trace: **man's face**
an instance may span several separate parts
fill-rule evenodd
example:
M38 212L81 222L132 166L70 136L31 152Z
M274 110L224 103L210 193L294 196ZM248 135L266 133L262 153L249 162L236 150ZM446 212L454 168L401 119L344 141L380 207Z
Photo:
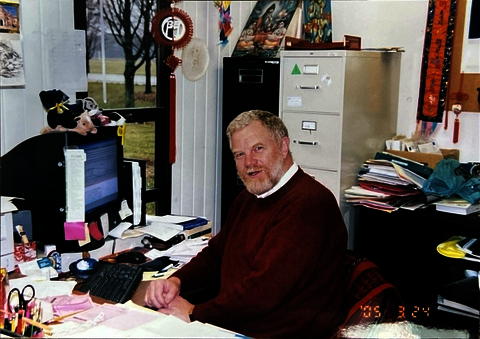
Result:
M276 185L286 171L285 166L285 161L288 151L288 138L284 138L280 147L260 121L254 121L240 130L236 131L232 136L232 150L235 160L238 174L249 192L255 194L259 195L268 191Z

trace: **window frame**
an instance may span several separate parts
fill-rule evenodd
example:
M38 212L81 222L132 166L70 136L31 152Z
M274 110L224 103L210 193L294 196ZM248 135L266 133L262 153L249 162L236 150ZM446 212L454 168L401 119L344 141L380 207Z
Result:
M156 215L164 215L171 214L172 170L172 166L169 162L170 124L170 75L172 71L163 61L173 53L172 48L167 46L156 46L156 67L157 86L156 97L156 107L142 108L129 108L109 110L105 109L104 112L116 112L123 116L127 116L136 122L155 122L154 182L154 187L146 190L145 201L147 203L155 202L156 206L155 211ZM84 30L86 35L87 23L87 9L86 0L74 0L74 28L77 30ZM161 0L157 0L157 9L159 10L170 7L170 3ZM81 92L76 94L85 97L85 92Z

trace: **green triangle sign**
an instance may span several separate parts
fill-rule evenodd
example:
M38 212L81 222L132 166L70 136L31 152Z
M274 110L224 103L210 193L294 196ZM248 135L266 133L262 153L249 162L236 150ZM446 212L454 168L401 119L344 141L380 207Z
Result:
M292 70L291 75L301 75L301 72L299 67L296 63Z

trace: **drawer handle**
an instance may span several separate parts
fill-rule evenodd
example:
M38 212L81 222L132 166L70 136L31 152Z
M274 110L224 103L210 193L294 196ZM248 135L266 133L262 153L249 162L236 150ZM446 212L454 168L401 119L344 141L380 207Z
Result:
M316 90L320 88L321 87L317 85L313 86L305 86L299 85L301 86L297 86L297 88L308 90Z
M314 141L303 141L299 140L298 143L300 145L309 145L314 146L318 144L318 142ZM297 140L293 140L294 143L297 143Z

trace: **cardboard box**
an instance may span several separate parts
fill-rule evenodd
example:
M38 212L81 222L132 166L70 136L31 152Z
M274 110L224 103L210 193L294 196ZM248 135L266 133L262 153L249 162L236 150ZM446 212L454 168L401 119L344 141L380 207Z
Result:
M439 149L443 154L431 153L409 152L405 151L389 150L387 148L386 152L406 158L423 164L433 169L435 169L438 162L445 158L451 158L459 161L459 149Z

